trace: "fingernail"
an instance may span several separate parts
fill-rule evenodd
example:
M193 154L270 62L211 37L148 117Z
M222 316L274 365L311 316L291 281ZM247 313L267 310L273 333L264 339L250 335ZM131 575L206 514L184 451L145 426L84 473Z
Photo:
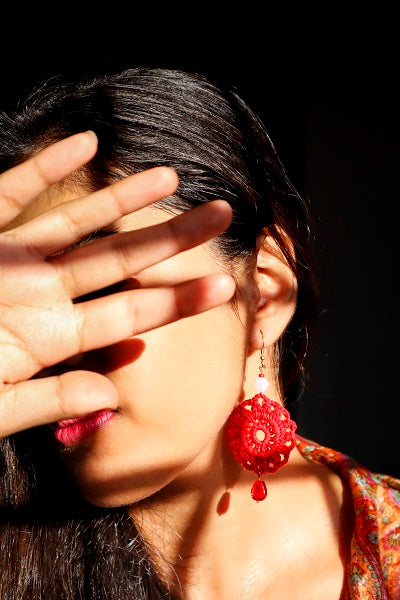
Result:
M98 138L96 134L93 130L88 130L84 133L90 134L97 142L98 140Z

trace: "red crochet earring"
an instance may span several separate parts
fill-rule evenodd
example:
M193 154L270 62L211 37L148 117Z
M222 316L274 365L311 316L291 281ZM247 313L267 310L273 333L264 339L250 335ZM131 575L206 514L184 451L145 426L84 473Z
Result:
M253 398L245 400L233 410L226 424L227 443L234 457L245 469L255 472L258 476L251 489L251 497L258 502L267 498L267 487L261 477L267 473L274 473L288 461L289 455L296 442L295 435L296 423L290 419L290 414L282 405L262 394L270 385L263 372L265 368L264 359L264 336L260 356L260 372L255 383L255 387L258 392Z

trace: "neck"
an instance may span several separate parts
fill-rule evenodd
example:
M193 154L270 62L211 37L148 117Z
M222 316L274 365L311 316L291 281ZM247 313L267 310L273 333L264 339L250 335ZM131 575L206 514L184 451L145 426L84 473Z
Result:
M132 514L145 540L154 551L154 560L161 576L170 586L171 591L177 591L175 573L185 591L185 598L205 597L210 598L241 597L237 589L238 582L244 586L264 584L266 574L271 567L271 556L276 556L284 538L293 540L293 513L297 518L299 511L299 492L304 498L304 488L309 465L294 449L287 465L275 474L265 477L269 496L259 504L250 497L250 489L257 475L245 470L234 461L224 442L220 439L210 444L178 478L156 494L132 508Z

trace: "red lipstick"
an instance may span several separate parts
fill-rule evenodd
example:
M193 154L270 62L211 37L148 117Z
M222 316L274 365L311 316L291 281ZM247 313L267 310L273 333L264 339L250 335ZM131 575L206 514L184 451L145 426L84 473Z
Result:
M103 409L87 415L83 417L60 420L54 426L54 434L56 439L62 444L67 447L71 447L79 443L85 438L104 426L113 418L114 412L108 409Z

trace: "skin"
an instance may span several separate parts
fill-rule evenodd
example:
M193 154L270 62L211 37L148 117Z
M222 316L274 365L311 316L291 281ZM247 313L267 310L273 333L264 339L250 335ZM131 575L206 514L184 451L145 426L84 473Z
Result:
M210 240L229 226L231 212L228 204L218 200L174 219L151 204L175 191L178 181L172 169L158 168L130 178L94 194L84 196L75 189L53 185L94 156L97 141L86 132L55 145L22 166L0 176L0 190L5 198L2 244L2 281L7 287L0 316L0 334L4 349L1 362L0 407L0 435L107 407L116 411L111 422L75 447L62 450L63 461L85 498L101 506L126 505L145 537L160 552L154 556L161 575L174 591L177 582L168 564L178 573L186 598L191 600L237 598L339 598L351 516L340 479L326 468L308 463L294 450L286 467L267 479L268 499L257 505L248 495L255 477L235 463L224 442L224 423L237 403L254 395L263 331L270 397L281 402L279 385L274 376L273 348L295 310L297 285L293 274L265 230L259 235L254 261L249 265L223 263ZM92 229L113 223L119 233L64 254L64 249ZM94 298L89 294L125 279L125 291ZM237 315L229 302L236 293ZM235 282L229 274L234 268Z

